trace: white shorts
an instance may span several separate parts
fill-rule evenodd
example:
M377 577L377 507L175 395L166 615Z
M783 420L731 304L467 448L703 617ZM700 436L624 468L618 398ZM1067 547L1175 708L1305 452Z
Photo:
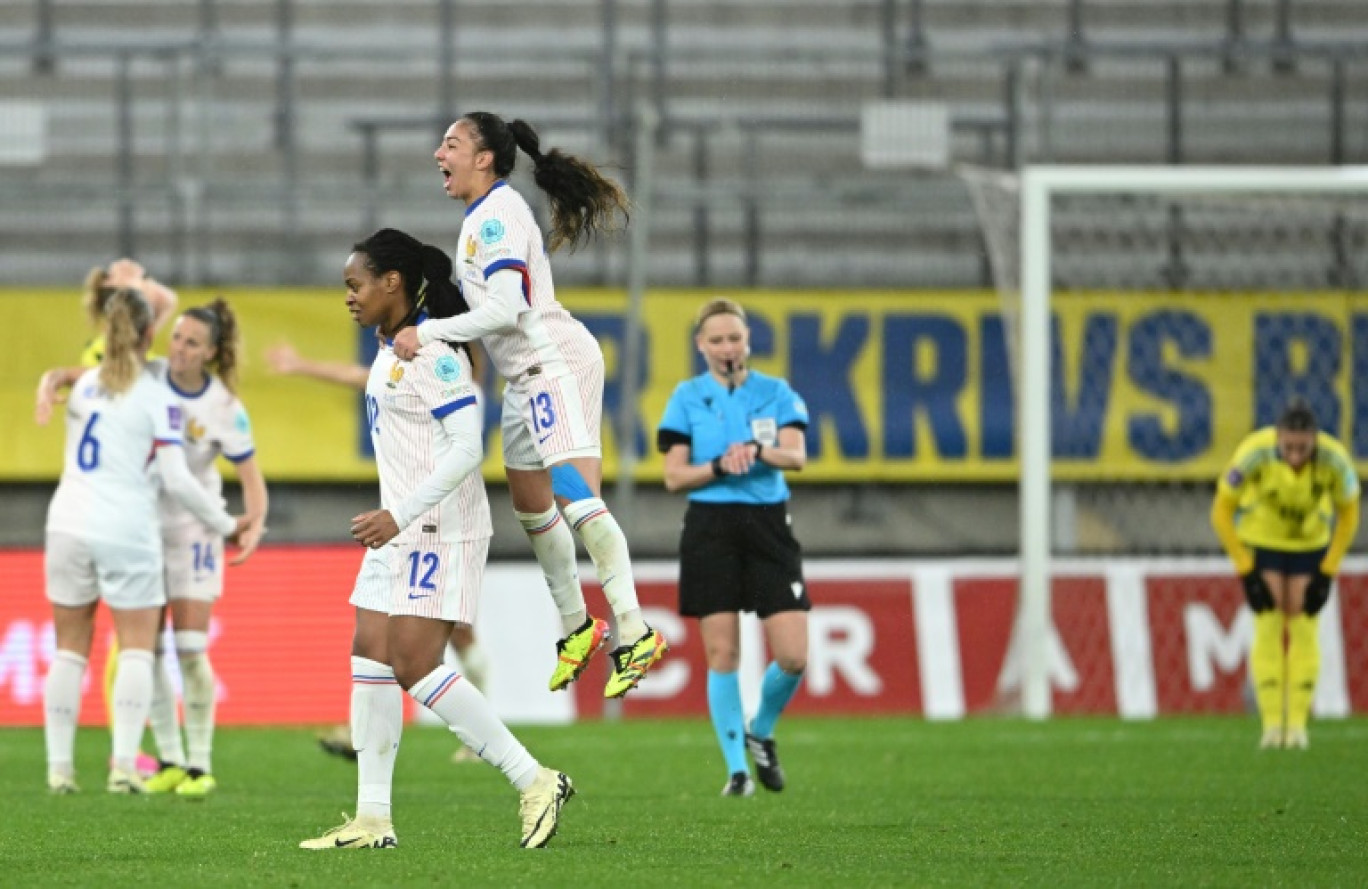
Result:
M389 613L391 597L392 575L390 568L390 557L396 548L387 546L377 550L367 549L361 563L349 602L354 607L385 614Z
M221 596L224 588L223 537L197 522L171 527L164 527L162 535L166 583L167 600L193 600L213 603Z
M476 618L490 539L486 537L474 540L435 544L417 540L392 549L392 578L390 615L423 617L462 623L473 626Z
M535 376L505 385L501 421L504 463L507 468L527 470L543 469L571 457L601 457L600 437L604 382L604 365L601 361L575 369L568 374L553 378Z
M160 607L166 604L162 552L158 549L147 549L48 531L46 536L45 557L46 595L53 604L72 607L86 606L102 598L110 608L120 610Z

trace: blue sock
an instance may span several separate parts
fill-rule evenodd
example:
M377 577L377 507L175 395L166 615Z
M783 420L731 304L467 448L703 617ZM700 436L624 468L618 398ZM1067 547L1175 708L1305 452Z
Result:
M748 771L744 742L744 716L737 672L721 673L709 670L708 674L707 695L712 722L726 763L728 774Z
M750 733L756 737L768 739L772 737L777 720L793 696L802 680L802 673L792 675L785 672L778 666L777 662L771 661L764 675L761 690L761 702L755 717L751 722Z

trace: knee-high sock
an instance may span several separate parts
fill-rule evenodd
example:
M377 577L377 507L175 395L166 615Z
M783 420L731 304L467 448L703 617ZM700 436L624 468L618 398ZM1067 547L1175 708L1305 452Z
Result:
M175 632L175 641L182 674L186 740L189 768L212 774L212 746L215 723L216 697L216 680L207 651L208 632L187 630Z
M542 570L551 595L561 617L563 632L568 634L583 624L587 616L587 610L578 576L574 538L570 530L554 504L548 511L538 514L515 512L527 535L535 556Z
M620 527L601 499L591 498L571 503L564 510L566 519L580 536L595 567L606 598L614 611L618 628L618 644L629 644L636 641L647 632L639 606L626 539Z
M760 695L760 704L756 714L751 723L750 733L759 738L772 738L777 720L795 693L801 682L804 673L789 674L782 670L777 662L771 661L764 674Z
M1268 729L1285 727L1285 684L1286 662L1284 640L1285 615L1279 610L1270 610L1254 615L1254 636L1250 654L1250 668L1263 728Z
M734 672L723 673L709 670L707 681L707 694L711 720L724 758L728 775L748 770L745 755L745 724L739 685L738 673Z
M156 655L153 668L153 694L149 714L149 721L160 760L178 766L186 765L186 758L177 716L177 699L168 673L165 656L159 651Z
M50 772L70 776L74 775L74 743L81 701L81 686L87 664L87 658L74 652L58 649L55 653L44 684L44 724L48 766Z
M435 712L461 740L484 760L498 768L519 791L525 791L534 783L540 765L498 717L482 694L469 681L446 665L441 665L409 689L409 694L417 701Z
M1320 665L1320 654L1318 636L1318 617L1298 613L1288 619L1287 677L1288 687L1288 727L1294 729L1305 729L1311 712Z
M352 687L350 721L353 748L357 751L358 775L358 792L357 815L389 819L391 815L391 794L394 766L402 734L403 714L403 695L390 666L366 658L352 656Z
M149 650L137 649L133 650L123 649L118 656L118 666L114 686L113 758L115 767L130 772L135 771L140 742L150 709L152 695L154 654Z

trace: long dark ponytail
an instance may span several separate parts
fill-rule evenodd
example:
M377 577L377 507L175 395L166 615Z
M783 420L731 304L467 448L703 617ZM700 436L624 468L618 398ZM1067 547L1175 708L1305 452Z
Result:
M508 122L491 112L471 112L463 117L473 129L482 148L493 152L495 175L503 179L513 172L519 147L534 161L534 182L548 197L551 205L552 223L548 246L551 252L568 245L572 251L585 241L625 225L630 216L630 201L619 184L603 176L595 166L577 157L554 148L543 155L538 135L528 122L518 119Z

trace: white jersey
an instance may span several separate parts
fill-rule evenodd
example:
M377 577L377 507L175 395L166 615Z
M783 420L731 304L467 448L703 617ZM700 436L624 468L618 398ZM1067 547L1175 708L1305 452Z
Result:
M148 362L148 369L169 388L181 405L184 422L184 443L187 465L192 475L210 494L213 501L221 505L225 502L221 496L222 478L214 462L220 454L236 464L254 455L254 444L248 415L240 400L215 376L210 375L207 384L197 392L182 391L172 382L165 358ZM159 499L159 511L163 524L168 528L199 522L192 513L163 490Z
M66 412L66 440L63 473L48 510L46 531L160 551L161 545L157 512L157 486L148 473L155 447L182 445L182 411L173 394L147 367L141 370L132 388L121 394L112 394L100 386L97 367L86 371L73 386Z
M379 476L382 508L392 510L416 491L450 447L441 419L455 410L480 410L470 362L464 351L457 351L445 343L435 342L421 348L412 362L400 362L386 343L382 343L371 368L366 387L367 413ZM492 537L492 524L482 475L478 469L465 477L451 494L402 529L394 544L409 542L420 536L441 544Z
M549 261L536 220L524 198L500 179L484 197L468 206L459 237L459 277L466 301L473 310L487 300L487 281L496 271L513 270L522 274L522 291L529 309L519 316L517 328L483 336L482 341L497 371L508 381L518 381L529 369L540 367L539 373L555 378L603 359L600 348L591 333L556 300Z

